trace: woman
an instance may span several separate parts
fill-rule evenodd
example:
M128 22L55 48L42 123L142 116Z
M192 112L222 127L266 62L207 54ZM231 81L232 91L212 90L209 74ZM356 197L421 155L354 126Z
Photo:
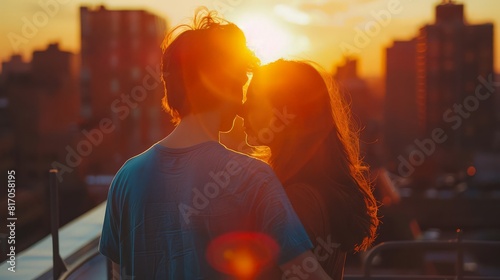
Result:
M315 247L313 250L324 269L334 279L342 279L346 253L350 251L361 251L367 249L374 240L378 223L376 203L366 176L367 168L360 159L357 134L352 130L349 121L349 113L339 95L320 73L310 63L280 60L255 70L241 114L245 121L245 128L248 143L253 146L269 146L270 154L267 159L281 181L295 210L307 231Z

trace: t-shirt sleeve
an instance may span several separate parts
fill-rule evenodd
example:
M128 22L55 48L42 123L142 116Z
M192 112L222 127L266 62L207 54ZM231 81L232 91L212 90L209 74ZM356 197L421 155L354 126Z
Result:
M300 220L294 211L282 186L278 179L273 176L267 178L262 185L258 196L257 211L257 226L261 227L260 230L274 238L280 247L280 251L278 257L278 264L281 265L286 263L308 250L312 249L312 244Z
M113 194L110 189L108 196L107 201L104 220L99 245L99 252L110 259L114 262L118 264L120 263L119 250L119 240L118 221L118 217L114 215L115 211L114 211L113 207L115 207L113 198Z

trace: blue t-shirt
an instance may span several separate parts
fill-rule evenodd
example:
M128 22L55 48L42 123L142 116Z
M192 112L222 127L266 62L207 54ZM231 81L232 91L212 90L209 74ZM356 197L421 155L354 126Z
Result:
M117 173L109 189L105 217L98 251L120 265L122 277L128 279L221 279L222 275L209 265L205 256L207 247L211 240L223 234L240 231L260 232L272 237L280 247L277 264L283 264L310 249L312 245L300 221L294 211L281 185L271 168L261 161L227 149L218 142L211 141L185 148L171 149L157 143L143 153L128 160Z

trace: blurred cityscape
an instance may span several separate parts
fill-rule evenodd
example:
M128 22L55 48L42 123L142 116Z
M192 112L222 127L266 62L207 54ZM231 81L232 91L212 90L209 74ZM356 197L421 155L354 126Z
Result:
M470 238L485 240L500 240L500 146L500 100L496 93L500 91L500 76L494 72L494 25L490 23L470 24L464 16L465 5L445 0L435 8L435 20L413 31L414 39L404 41L394 38L393 44L385 50L385 76L380 79L359 77L356 56L346 56L343 64L335 66L332 73L342 94L351 106L353 118L360 128L362 152L371 169L376 194L381 203L382 223L378 241L450 237L456 228L462 228ZM18 250L23 250L50 232L48 170L56 167L59 171L61 223L65 224L104 201L113 175L127 159L143 151L168 134L173 128L169 117L161 108L163 88L160 78L161 43L168 28L165 19L144 10L112 10L100 7L80 7L81 46L79 54L60 49L58 42L50 43L45 49L34 51L30 62L15 54L2 64L0 79L0 170L16 170L17 179ZM238 149L241 132L221 137L227 146ZM7 192L0 194L2 209L7 207ZM0 218L5 220L7 212L2 211Z
M166 113L160 108L164 89L160 79L161 44L167 29L166 20L144 10L109 10L102 6L96 8L80 7L81 40L81 54L75 54L60 49L58 43L50 43L45 50L35 51L31 62L25 62L20 55L13 55L9 61L3 62L0 80L0 106L1 122L0 132L1 170L15 170L17 174L18 235L19 249L25 248L48 233L49 227L48 172L50 168L58 168L61 196L61 223L65 224L103 201L114 174L127 159L141 152L165 136L173 128ZM2 192L2 203L6 205L7 194Z

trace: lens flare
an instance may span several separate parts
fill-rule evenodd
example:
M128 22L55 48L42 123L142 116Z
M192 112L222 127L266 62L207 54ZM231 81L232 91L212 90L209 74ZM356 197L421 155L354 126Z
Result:
M249 46L264 64L271 62L280 58L291 54L296 46L293 41L292 34L284 27L278 24L270 18L259 15L246 15L248 16L243 16L237 19L236 22L240 28L244 31Z
M235 277L238 279L253 279L270 265L277 257L279 250L278 244L270 237L262 233L252 232L234 232L219 236L211 242L207 249L206 257L209 263L217 270L221 272Z
M476 174L476 168L473 166L469 166L467 169L467 175L472 177L473 176Z

